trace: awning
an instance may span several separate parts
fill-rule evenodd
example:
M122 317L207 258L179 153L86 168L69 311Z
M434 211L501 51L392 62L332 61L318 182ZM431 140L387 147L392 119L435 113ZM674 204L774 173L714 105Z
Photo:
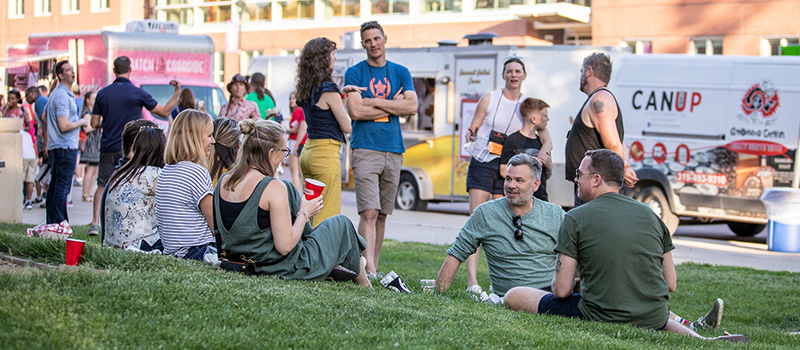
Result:
M65 57L69 55L69 51L46 51L38 54L28 55L9 57L0 58L0 62L15 62L22 63L35 62L52 59L56 59L60 57Z
M561 23L565 24L570 23L589 23L591 18L591 7L578 5L570 3L560 2L562 3L539 4L521 5L512 5L508 8L512 14L518 17L549 24Z

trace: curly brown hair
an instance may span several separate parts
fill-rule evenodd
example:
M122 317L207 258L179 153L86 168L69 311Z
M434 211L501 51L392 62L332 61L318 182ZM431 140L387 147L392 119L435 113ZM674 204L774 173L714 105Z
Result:
M332 41L324 37L320 37L311 40L305 44L301 54L298 58L297 71L295 80L296 90L296 99L298 103L309 103L313 89L320 86L325 81L331 81L332 70L330 67L330 55L336 48L336 44Z

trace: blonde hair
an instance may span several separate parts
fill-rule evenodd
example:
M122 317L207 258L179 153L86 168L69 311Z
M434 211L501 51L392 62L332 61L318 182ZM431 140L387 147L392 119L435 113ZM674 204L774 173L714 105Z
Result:
M206 137L205 132L206 127L212 124L212 118L207 113L193 109L186 109L179 113L175 119L169 131L165 155L165 160L166 164L176 164L182 161L189 161L208 168L208 162L205 150L203 148L203 139Z
M238 182L242 180L248 171L252 168L267 176L274 176L275 169L277 164L273 165L270 160L269 151L274 150L278 151L278 147L282 144L286 132L284 128L276 122L269 120L254 120L250 119L239 122L239 128L243 136L236 162L230 172L230 177L223 188L232 191Z

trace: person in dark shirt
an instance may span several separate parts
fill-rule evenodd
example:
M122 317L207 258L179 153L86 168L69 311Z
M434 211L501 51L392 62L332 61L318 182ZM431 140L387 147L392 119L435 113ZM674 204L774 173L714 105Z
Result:
M550 156L551 147L542 150L543 144L538 135L540 131L546 130L549 119L548 114L549 105L542 100L535 98L527 98L519 105L520 112L523 117L523 127L518 131L508 136L503 145L503 152L500 159L500 165L499 176L502 180L505 176L508 161L516 154L526 153L536 157L543 166L541 180L541 184L534 194L534 197L547 202L546 180L552 173L552 166Z

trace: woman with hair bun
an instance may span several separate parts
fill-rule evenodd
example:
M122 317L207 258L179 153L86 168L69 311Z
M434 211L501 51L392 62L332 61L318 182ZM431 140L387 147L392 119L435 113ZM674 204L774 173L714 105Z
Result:
M248 273L276 275L284 278L321 281L329 278L336 280L352 280L359 285L371 287L364 270L366 261L361 255L366 245L346 216L339 215L324 221L312 230L309 221L323 207L321 197L308 200L301 196L292 183L275 179L276 169L291 150L287 146L286 133L282 126L274 121L260 120L245 120L239 124L243 138L237 162L229 173L223 175L214 193L214 213L217 224L220 254L223 258L222 268Z

